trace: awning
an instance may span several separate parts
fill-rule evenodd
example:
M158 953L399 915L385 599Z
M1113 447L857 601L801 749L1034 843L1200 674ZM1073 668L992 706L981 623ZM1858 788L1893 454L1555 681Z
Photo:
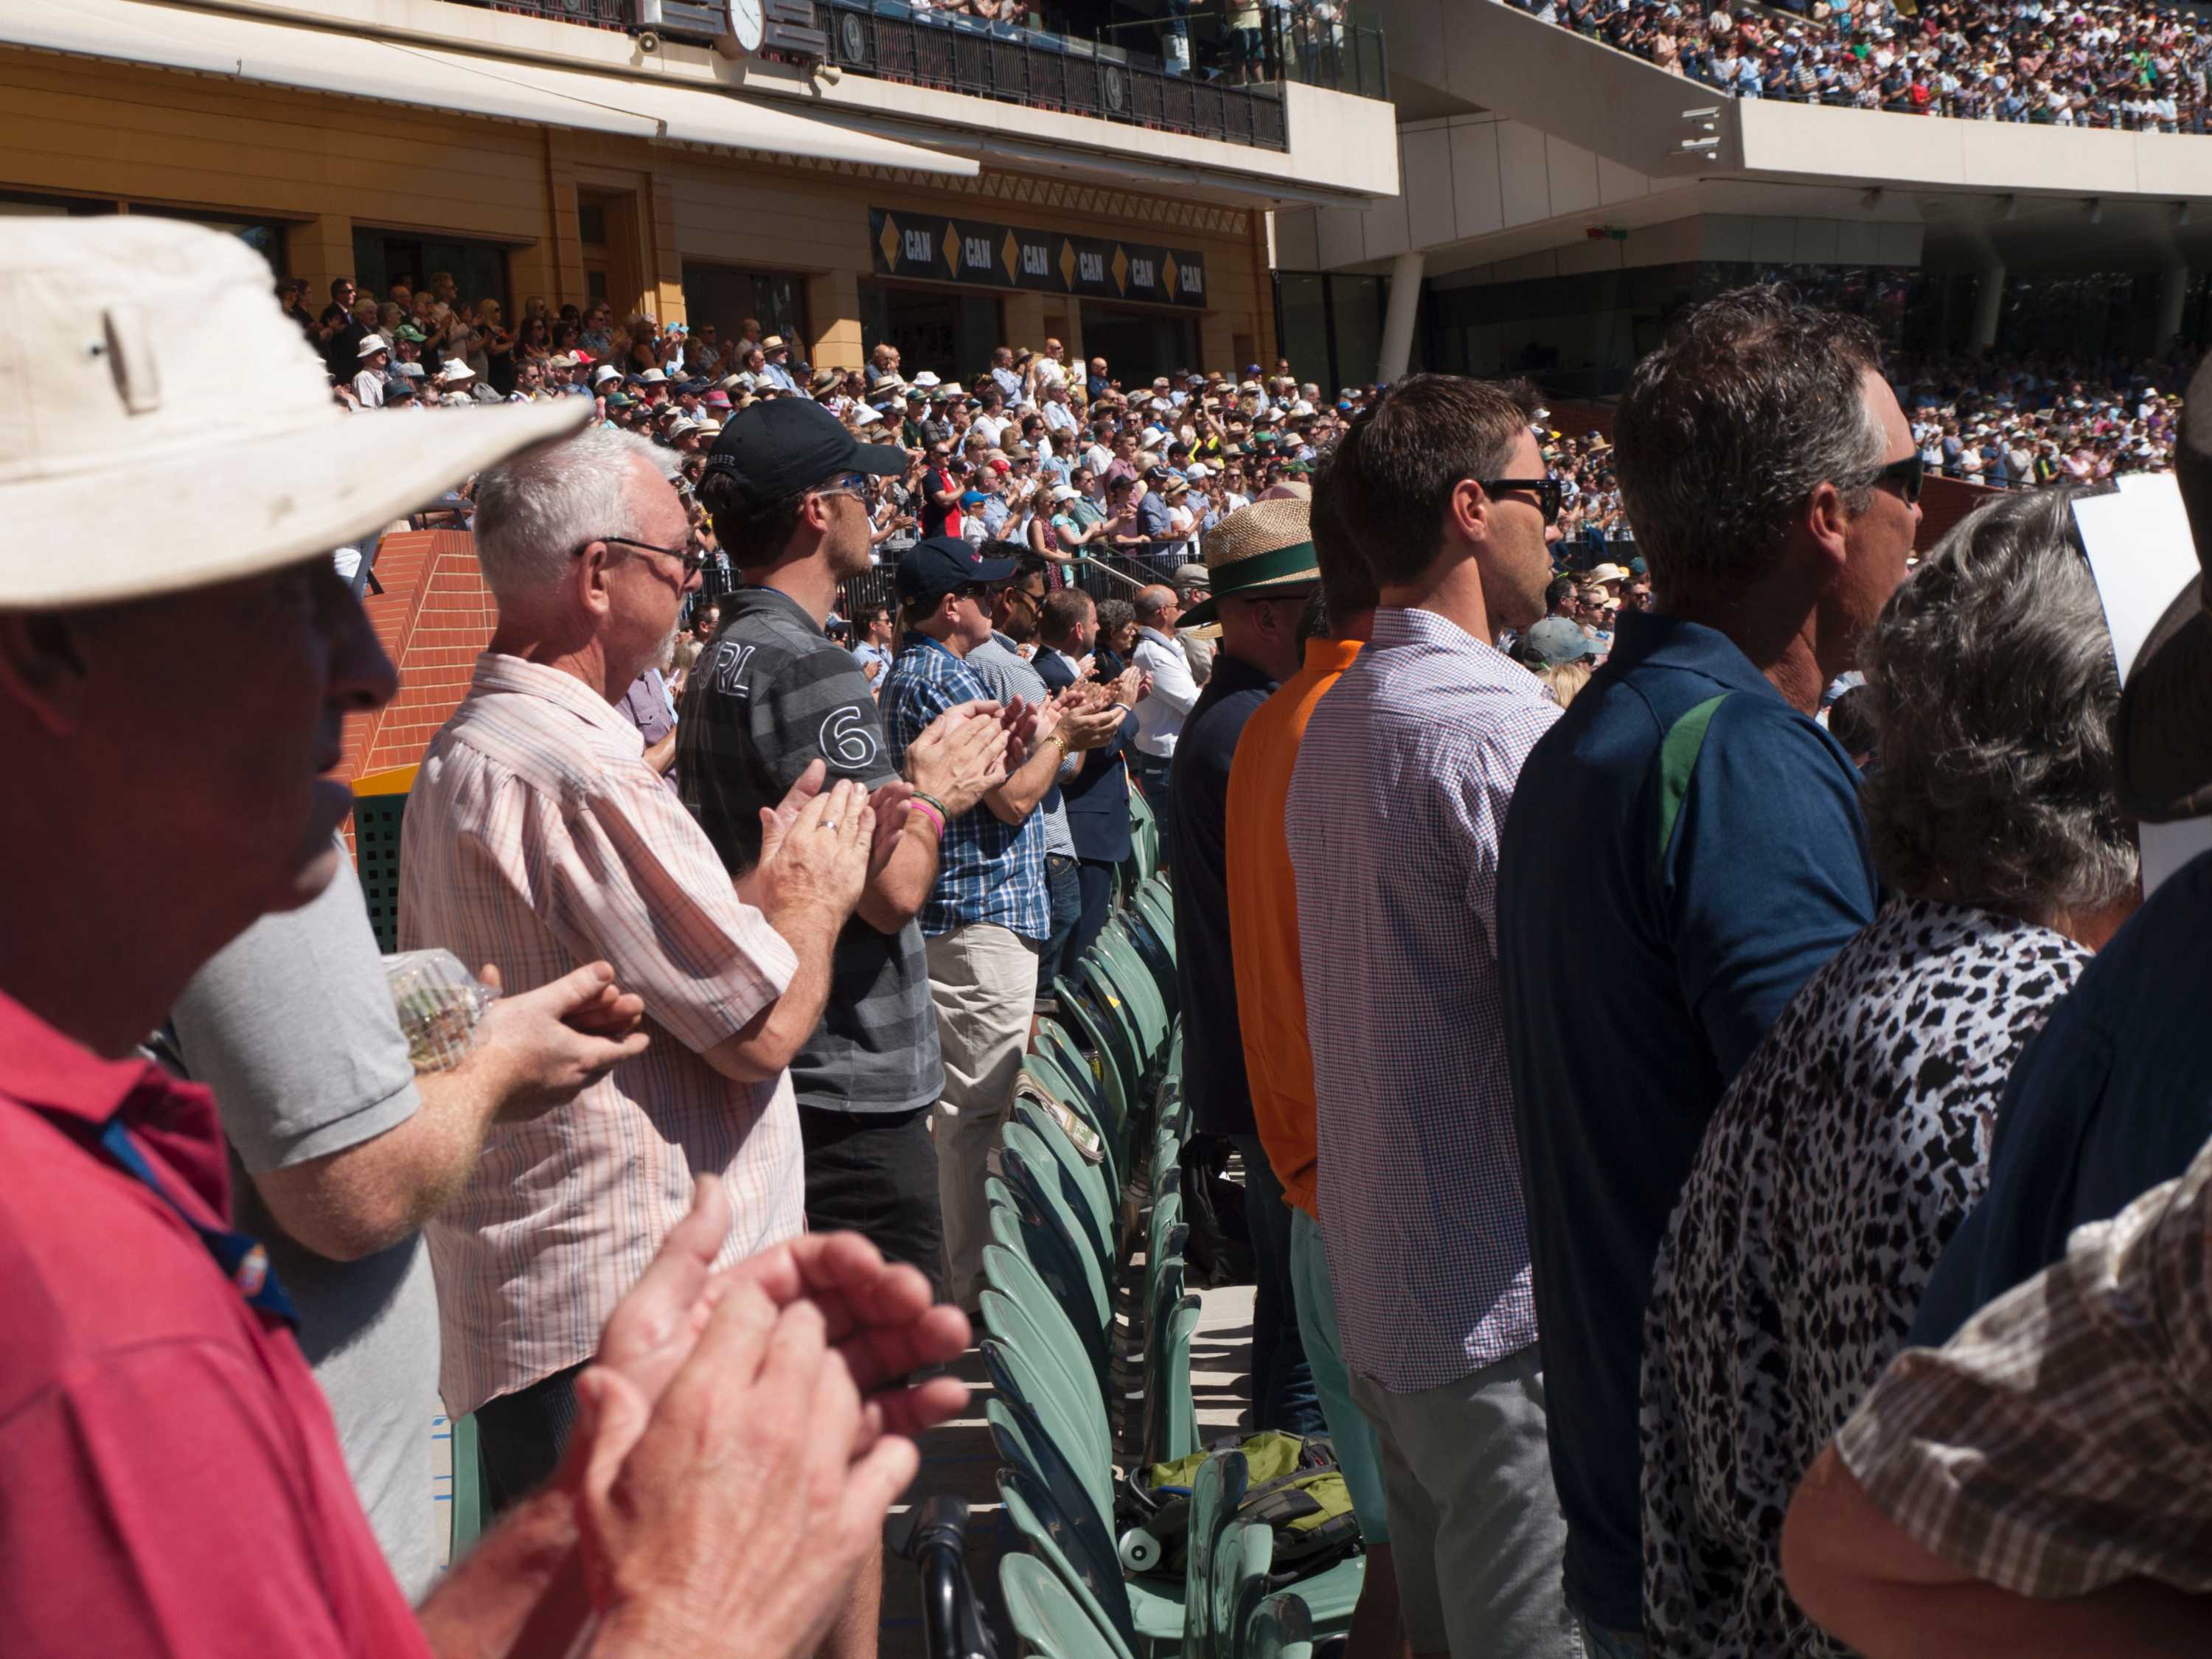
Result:
M299 27L265 19L134 0L0 0L0 46L15 46L483 117L769 155L881 166L957 177L974 177L978 163L703 88L571 70Z

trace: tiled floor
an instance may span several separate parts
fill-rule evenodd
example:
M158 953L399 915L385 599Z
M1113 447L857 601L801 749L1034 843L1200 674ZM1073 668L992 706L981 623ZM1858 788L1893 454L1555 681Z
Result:
M998 1462L981 1409L990 1389L980 1358L971 1352L957 1369L974 1391L969 1413L928 1436L923 1445L923 1468L908 1499L947 1492L963 1498L971 1506L968 1552L971 1576L981 1591L988 1585L998 1553L1007 1545L998 1535L1000 1518L995 1479ZM1253 1291L1249 1285L1203 1291L1201 1323L1193 1349L1194 1393L1204 1440L1233 1432L1245 1408ZM879 1659L927 1659L920 1619L917 1583L913 1567L900 1559L886 1556Z

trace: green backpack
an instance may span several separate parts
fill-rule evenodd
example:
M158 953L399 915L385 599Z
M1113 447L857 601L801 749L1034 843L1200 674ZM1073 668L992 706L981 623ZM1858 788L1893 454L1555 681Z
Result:
M1122 1489L1121 1553L1124 1566L1140 1575L1182 1580L1186 1564L1186 1540L1192 1482L1207 1458L1222 1450L1241 1450L1246 1457L1250 1485L1234 1512L1236 1518L1270 1525L1274 1539L1273 1583L1284 1588L1359 1553L1363 1542L1348 1492L1329 1440L1268 1431L1168 1462L1132 1470Z

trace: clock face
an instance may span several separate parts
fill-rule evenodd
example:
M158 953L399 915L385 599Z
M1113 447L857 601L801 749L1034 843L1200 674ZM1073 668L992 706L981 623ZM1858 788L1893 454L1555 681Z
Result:
M764 32L764 17L763 0L727 0L727 11L732 33L741 49L749 53L758 50L762 44Z

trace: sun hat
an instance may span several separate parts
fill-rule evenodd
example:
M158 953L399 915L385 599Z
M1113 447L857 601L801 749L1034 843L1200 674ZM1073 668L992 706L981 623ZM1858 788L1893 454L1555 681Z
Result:
M1255 502L1228 515L1205 537L1202 545L1206 583L1212 590L1211 597L1182 615L1177 629L1202 627L1218 619L1218 602L1225 598L1267 598L1290 595L1318 585L1319 573L1311 537L1310 501L1299 496Z
M231 235L185 222L135 216L15 220L0 244L0 357L13 371L12 395L0 415L0 496L14 549L0 563L0 609L44 611L204 587L302 562L377 530L487 465L580 428L589 405L527 405L450 431L412 420L354 417L332 403L325 366L277 305L264 259ZM156 534L86 537L85 527L119 516ZM188 330L165 325L177 315L195 319Z
M591 383L595 388L611 380L618 381L622 379L620 372L610 365L602 365L594 370L591 377Z
M389 351L391 345L380 335L373 333L365 337L360 343L357 351L357 358L363 360L379 351Z
M442 383L455 385L475 379L474 371L462 360L448 358L441 367L437 378Z
M1522 640L1526 653L1537 659L1546 667L1577 661L1595 659L1598 654L1597 644L1569 618L1555 617L1540 619L1528 630Z

